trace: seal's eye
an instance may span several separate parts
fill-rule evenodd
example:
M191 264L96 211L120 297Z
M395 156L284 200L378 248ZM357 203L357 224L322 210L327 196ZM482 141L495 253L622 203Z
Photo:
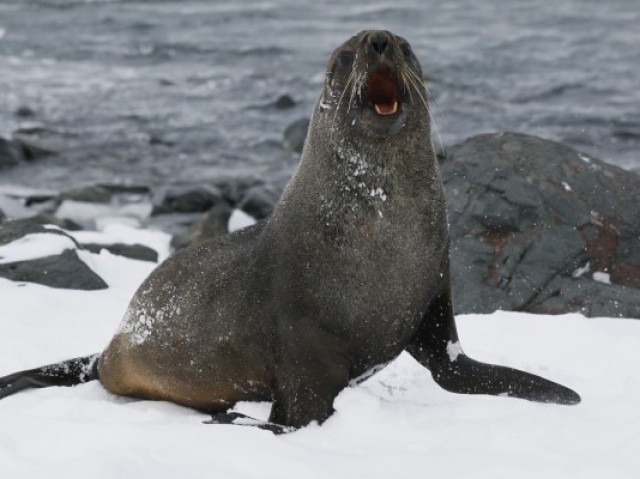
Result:
M402 52L406 59L409 59L411 56L412 51L411 47L409 43L402 43L400 46L400 48Z
M351 68L351 66L355 58L354 52L345 50L340 52L338 56L337 62L337 66L339 70L343 71Z

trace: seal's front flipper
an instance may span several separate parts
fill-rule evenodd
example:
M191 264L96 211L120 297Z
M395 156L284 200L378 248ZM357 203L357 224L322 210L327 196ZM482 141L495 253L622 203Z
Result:
M460 347L452 309L450 288L448 287L433 300L426 314L420 329L412 343L406 348L418 361L430 370L436 382L445 389L452 392L467 394L480 394L501 395L525 399L533 401L572 405L580 402L580 396L569 388L532 374L510 368L478 362L466 356Z
M238 412L222 412L213 414L211 419L203 422L206 424L228 424L257 427L261 429L270 431L278 435L294 431L294 428L263 421L256 419Z
M77 358L29 370L22 371L0 378L0 399L29 388L40 388L52 386L70 386L94 380L98 378L96 365L99 354Z
M437 383L446 390L453 392L467 394L481 394L500 395L525 399L533 401L572 405L580 402L580 396L572 390L566 387L538 376L511 368L478 362L461 353L453 361L445 360L435 367L432 363L432 374Z

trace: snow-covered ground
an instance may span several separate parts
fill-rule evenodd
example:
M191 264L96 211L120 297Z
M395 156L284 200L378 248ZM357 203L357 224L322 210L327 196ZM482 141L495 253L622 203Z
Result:
M538 404L506 398L451 395L437 387L427 372L406 354L362 385L344 390L335 401L336 414L324 424L281 436L250 427L202 424L207 415L167 403L136 400L109 395L97 381L72 388L52 388L25 392L0 401L0 478L225 478L390 478L419 477L492 479L503 478L640 478L640 322L615 319L587 319L576 314L556 317L500 312L490 315L459 316L458 323L464 351L478 359L510 365L537 373L572 387L582 395L582 404L572 407ZM76 356L101 351L113 334L136 287L153 268L153 264L114 256L104 250L100 255L85 253L81 256L111 287L107 290L89 292L54 289L33 284L18 284L0 278L0 375ZM106 243L122 237L158 248L166 255L168 238L162 234L120 226L92 235ZM237 410L266 419L270 405L244 403Z

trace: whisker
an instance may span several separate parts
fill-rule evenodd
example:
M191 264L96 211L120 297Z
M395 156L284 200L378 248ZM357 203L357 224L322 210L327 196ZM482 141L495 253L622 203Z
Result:
M332 120L330 127L330 142L332 142L333 136L334 127L336 122L336 118L341 104L345 94L350 85L354 79L355 75L355 69L352 68L346 83L336 105L335 111Z
M426 109L429 116L430 122L432 124L437 137L440 148L444 148L441 136L438 128L427 101L426 100L419 87L419 85L423 85L425 92L429 92L423 78L422 80L416 73L409 69L407 69L411 83L416 90L422 101Z
M409 98L413 104L413 100L412 89L406 84L408 84L408 80L406 74L406 70L404 67L401 71L401 75L403 83L403 88L405 92L409 94Z

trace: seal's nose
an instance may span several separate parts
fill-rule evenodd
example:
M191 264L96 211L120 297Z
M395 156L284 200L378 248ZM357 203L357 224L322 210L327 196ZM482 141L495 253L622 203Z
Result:
M385 31L372 31L369 36L369 41L373 49L380 55L384 53L388 45L389 41L389 34Z

